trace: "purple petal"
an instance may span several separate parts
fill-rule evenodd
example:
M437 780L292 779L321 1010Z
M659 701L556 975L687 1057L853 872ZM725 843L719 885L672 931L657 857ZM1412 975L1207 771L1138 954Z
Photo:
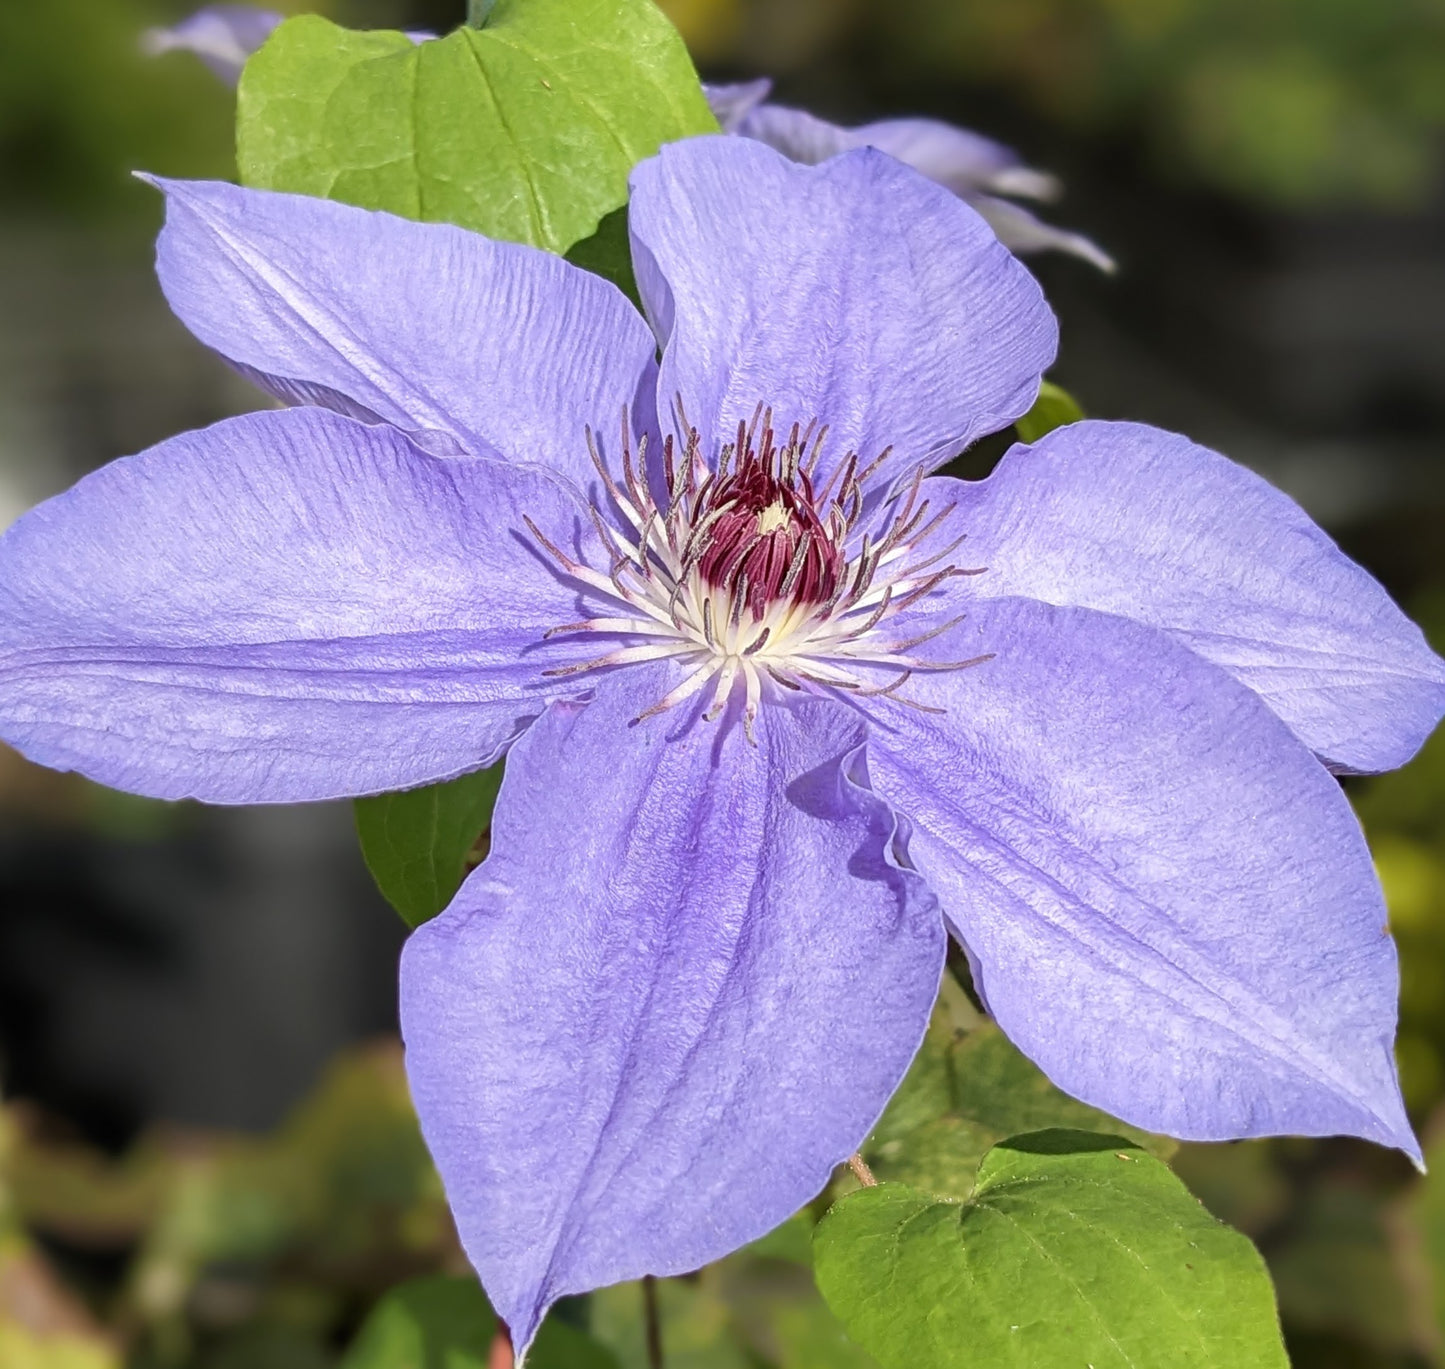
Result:
M149 29L142 38L145 50L154 55L176 50L193 52L223 81L235 86L247 60L283 21L283 14L250 6L221 4L204 7L173 27Z
M630 669L610 677L589 706L561 705L546 713L512 751L497 808L491 854L445 913L413 935L402 957L401 1009L411 1089L466 1249L521 1348L556 1297L643 1275L689 1272L767 1231L816 1194L876 1119L920 1042L942 967L943 935L935 901L915 874L898 864L903 840L887 807L861 784L863 728L852 713L823 699L764 710L756 748L711 724L681 730L672 716L628 726L674 678L663 669Z
M971 195L981 191L1012 194L1041 199L1056 198L1061 188L1056 178L1024 166L1012 149L984 136L935 119L903 118L875 122L849 130L855 146L872 146L897 158L958 195Z
M445 431L473 452L550 465L586 486L594 478L584 431L589 424L601 431L604 448L615 449L622 411L652 379L655 343L647 327L620 291L604 280L537 249L492 240L452 226L419 223L314 198L251 190L214 182L157 182L167 194L167 223L158 244L158 274L170 305L196 336L286 402L312 396L350 413L369 412L398 427Z
M945 461L976 437L1004 426L1029 407L1056 346L1057 328L1037 284L978 217L952 195L879 152L863 148L814 167L798 166L751 139L714 137L673 144L634 171L631 222L639 285L651 319L666 344L658 390L665 407L680 392L687 415L714 453L760 402L772 406L778 428L817 420L830 426L824 461L837 461L851 448L868 462L891 445L907 460Z
M711 111L724 133L734 133L743 119L771 93L772 82L765 77L747 82L721 85L703 84L703 90Z
M436 459L390 428L364 426L324 410L301 409L237 418L112 464L25 516L0 541L0 735L35 761L145 795L227 802L297 801L405 788L488 764L558 691L538 682L539 665L526 653L546 629L576 617L575 596L553 577L521 525L523 513L562 539L578 519L574 498L546 469L480 459Z
M1106 273L1113 273L1117 268L1113 258L1086 236L1048 224L1023 207L990 195L970 194L966 200L990 225L1003 243L1013 252L1025 254L1040 251L1055 250L1081 258Z
M1359 1135L1420 1155L1400 1101L1392 1052L1398 977L1382 897L1361 831L1337 783L1252 692L1163 633L1116 616L1016 599L985 600L937 644L938 660L998 654L974 669L914 677L904 691L941 716L883 704L869 741L875 787L916 824L911 851L976 962L981 990L1004 1031L1063 1089L1140 1127L1201 1141L1282 1133Z
M766 103L728 113L723 130L761 141L796 162L814 166L853 148L870 147L883 151L961 197L988 222L1004 245L1017 254L1054 249L1075 255L1110 273L1116 268L1112 259L1087 237L1042 222L1028 210L995 197L1004 194L1041 199L1056 199L1061 188L1056 178L1023 165L1013 150L980 135L936 120L915 118L887 120L847 129L797 109ZM724 87L722 91L742 91L745 87Z
M852 138L851 131L800 109L770 103L760 103L747 111L734 128L724 130L762 142L792 161L805 165L816 165L861 145Z
M972 582L973 592L1093 607L1166 629L1256 691L1311 749L1335 769L1369 772L1398 767L1411 757L1445 712L1445 667L1376 581L1344 555L1293 501L1248 470L1182 437L1141 425L1086 421L1055 431L1032 447L1014 447L989 479L977 485L931 480L928 493L936 508L958 499L957 530L968 534L961 556L989 571Z
M750 100L753 85L719 88L728 97L718 101L733 123L723 123L724 130L761 141L795 162L814 166L843 152L871 146L896 158L957 195L973 196L982 190L1044 199L1056 197L1061 189L1056 178L1024 166L1013 150L981 135L931 118L890 119L850 128L831 123L800 109L760 101L766 98L766 89Z

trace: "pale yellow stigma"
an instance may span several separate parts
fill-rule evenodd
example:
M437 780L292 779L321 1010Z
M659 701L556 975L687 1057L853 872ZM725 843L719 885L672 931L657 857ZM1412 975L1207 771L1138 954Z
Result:
M759 536L786 529L791 526L792 517L787 507L781 502L773 502L757 514L757 532Z

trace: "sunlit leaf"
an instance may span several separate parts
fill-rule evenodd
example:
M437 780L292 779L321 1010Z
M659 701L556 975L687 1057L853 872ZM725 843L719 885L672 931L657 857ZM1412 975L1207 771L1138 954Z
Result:
M1040 1366L1090 1366L1094 1369L1283 1369L1287 1365L1266 1269L1250 1241L1211 1218L1164 1164L1116 1137L1054 1130L1011 1139L990 1151L979 1168L976 1188L967 1202L941 1201L907 1186L886 1184L841 1198L820 1224L814 1239L818 1287L853 1339L867 1348L885 1369L1036 1369Z
M284 23L245 68L238 95L238 161L243 181L250 186L312 194L422 220L450 222L497 237L561 252L596 232L603 217L625 203L630 169L668 141L717 129L682 41L651 0L499 0L484 29L462 28L444 38L419 44L396 32L350 32L314 15Z

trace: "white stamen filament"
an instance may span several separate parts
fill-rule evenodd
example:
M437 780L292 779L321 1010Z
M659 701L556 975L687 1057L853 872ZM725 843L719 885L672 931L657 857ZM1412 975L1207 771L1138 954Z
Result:
M954 577L981 574L983 570L943 564L965 539L957 537L938 549L925 547L947 524L953 505L935 512L920 496L922 468L887 492L865 530L856 527L865 504L863 485L890 455L886 451L861 471L856 453L837 464L820 494L812 495L811 480L827 429L793 430L785 446L774 447L770 412L760 406L711 471L701 457L697 432L691 429L679 459L669 437L662 456L669 497L665 509L655 502L645 479L645 443L633 457L626 413L622 423L622 480L612 478L589 429L587 443L607 497L616 506L630 537L594 506L591 517L608 562L606 574L566 554L526 519L536 539L568 576L606 600L609 611L552 629L546 636L595 632L625 639L609 653L546 671L555 677L673 657L691 668L680 684L634 719L635 724L660 714L713 685L706 719L722 715L742 678L744 727L751 740L767 679L792 692L810 687L855 697L888 697L926 711L938 711L898 693L915 673L967 669L992 657L936 663L910 653L957 624L958 618L900 641L890 621ZM797 516L783 500L759 507L728 496L745 466L756 474L761 460L783 499L806 500ZM768 535L785 536L804 517L782 576L783 560L747 561ZM838 557L836 575L819 591L817 562L809 557ZM755 510L755 533L737 547L729 540L749 510ZM893 677L880 686L861 667L891 671ZM749 584L747 568L759 567L768 581ZM724 559L702 572L710 554ZM763 455L754 455L761 424ZM716 540L724 518L731 532Z

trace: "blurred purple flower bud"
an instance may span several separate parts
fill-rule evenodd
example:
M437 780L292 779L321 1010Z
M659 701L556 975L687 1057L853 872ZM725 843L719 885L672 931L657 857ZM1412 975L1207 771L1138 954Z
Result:
M148 29L142 37L143 50L153 55L179 50L194 53L221 79L232 85L237 84L246 61L285 19L280 13L244 5L221 4L204 7L173 27ZM413 31L406 34L415 42L427 41L436 35L425 32Z
M723 131L762 141L797 162L813 166L851 149L869 145L888 153L957 194L982 215L1005 245L1018 254L1054 249L1080 257L1107 273L1116 269L1113 260L1089 238L1050 226L1026 209L997 197L1010 196L1043 200L1057 199L1062 187L1054 176L1026 167L1012 150L984 136L937 120L920 118L892 119L849 128L833 124L804 111L768 102L771 82L761 80L740 84L703 87Z
M221 79L233 85L238 81L245 62L265 41L285 17L281 14L244 5L213 5L199 10L175 26L147 30L142 39L144 50L153 55L179 50L194 53Z

